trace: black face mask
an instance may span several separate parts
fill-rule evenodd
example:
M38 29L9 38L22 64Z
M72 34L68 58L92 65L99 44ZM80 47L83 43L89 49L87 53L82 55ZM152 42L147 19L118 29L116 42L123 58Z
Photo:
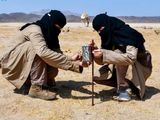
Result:
M61 32L61 30L54 26L53 28L52 26L52 30L55 36L59 36L59 35Z
M35 24L41 27L42 32L45 39L46 43L49 48L53 50L53 49L57 49L60 48L59 41L58 37L61 31L62 30L58 29L55 25L54 27L54 24L58 24L62 29L66 23L66 19L64 15L60 11L56 10L51 10L50 12L45 14L41 19L36 22L27 24L23 26L22 26L20 30L22 30L26 28L28 26L32 24Z
M104 29L100 31L99 35L102 37L106 36L107 32L106 34L106 26Z
M110 33L108 32L110 32L107 28L106 26L102 31L101 29L101 32L99 34L101 38L101 47L104 49L112 49L112 42L110 38Z

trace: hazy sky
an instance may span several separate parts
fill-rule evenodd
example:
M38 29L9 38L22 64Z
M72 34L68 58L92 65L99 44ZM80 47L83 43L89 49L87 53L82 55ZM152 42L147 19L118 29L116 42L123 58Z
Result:
M53 9L64 10L68 10L72 12L81 13L84 11L88 12L90 16L91 15L95 15L106 11L109 15L118 16L160 16L160 0L0 0L0 13L22 12L24 12L28 13L34 11L38 11L42 9Z

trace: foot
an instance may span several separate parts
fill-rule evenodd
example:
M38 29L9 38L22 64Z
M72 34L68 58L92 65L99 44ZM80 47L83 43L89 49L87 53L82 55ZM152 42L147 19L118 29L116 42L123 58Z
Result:
M128 84L131 89L132 93L132 95L136 96L138 99L141 99L140 95L140 91L139 90L131 81L126 79L126 80Z
M128 87L120 87L119 92L118 90L117 95L113 96L113 100L121 101L122 102L126 102L131 100L131 89Z
M39 98L45 100L51 100L56 99L56 93L45 88L42 87L44 86L35 85L31 85L31 87L29 91L29 94L28 95L33 98Z

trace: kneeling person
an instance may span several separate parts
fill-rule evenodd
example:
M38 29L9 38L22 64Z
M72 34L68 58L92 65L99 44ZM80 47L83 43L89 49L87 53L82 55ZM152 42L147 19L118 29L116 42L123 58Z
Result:
M77 54L72 57L67 56L63 54L60 48L59 41L58 37L60 33L62 28L64 27L66 23L66 19L65 17L60 11L56 10L51 10L50 12L45 14L41 19L33 23L29 23L21 27L16 36L16 41L18 40L17 44L7 54L3 56L1 63L2 71L2 75L11 83L17 88L20 89L25 89L23 90L29 89L29 91L28 96L48 100L55 99L57 94L49 89L53 86L54 86L54 79L58 73L58 68L66 70L74 71L75 72L82 73L83 68L83 64L80 60L80 56L81 55ZM31 88L29 84L29 83L31 83Z
M142 99L144 97L145 91L145 83L147 79L151 74L152 70L151 57L150 53L145 49L144 43L145 41L141 33L140 33L126 24L122 21L114 17L109 16L105 14L98 14L94 19L92 25L93 23L93 28L97 31L101 38L101 49L96 48L98 49L93 50L94 59L96 63L103 65L103 64L107 64L107 65L103 66L99 71L99 76L95 76L94 78L97 83L107 84L113 86L117 86L117 94L118 95L114 96L114 99L122 101L128 101L131 99L130 94L130 88L132 88L132 92L134 93ZM108 64L112 64L114 65L115 71L114 75L116 75L116 80L112 81L113 84L111 85L111 82L105 82L105 79L107 79L107 74L105 78L104 72L108 72L109 68L108 69ZM126 78L126 74L129 66L132 66L132 76L131 80L127 80ZM98 81L98 80L102 80L103 81Z

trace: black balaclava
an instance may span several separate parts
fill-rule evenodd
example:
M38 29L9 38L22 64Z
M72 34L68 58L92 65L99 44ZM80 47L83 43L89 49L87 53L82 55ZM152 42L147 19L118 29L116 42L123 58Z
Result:
M107 49L111 50L113 47L118 46L125 46L129 45L134 46L140 49L144 48L143 44L145 40L144 39L142 35L137 31L133 29L128 25L126 24L122 21L121 20L114 17L111 17L105 14L98 14L93 20L93 28L97 31L99 31L101 27L105 27L100 33L99 35L101 36L101 46L103 49Z
M42 32L45 39L46 43L48 47L49 48L53 50L56 49L60 48L58 36L61 31L56 27L55 26L54 24L58 24L62 29L65 26L66 22L66 16L65 18L64 14L57 10L51 10L50 12L45 14L41 19L42 20L38 20L38 21L33 23L29 23L23 26L22 26L20 30L22 30L28 26L32 24L35 24L41 27Z
M105 14L100 14L96 16L93 20L92 25L93 23L93 28L98 32L99 31L101 27L106 27L100 32L99 36L100 34L101 40L101 47L104 49L112 49L111 32L110 34L111 31L109 17Z

